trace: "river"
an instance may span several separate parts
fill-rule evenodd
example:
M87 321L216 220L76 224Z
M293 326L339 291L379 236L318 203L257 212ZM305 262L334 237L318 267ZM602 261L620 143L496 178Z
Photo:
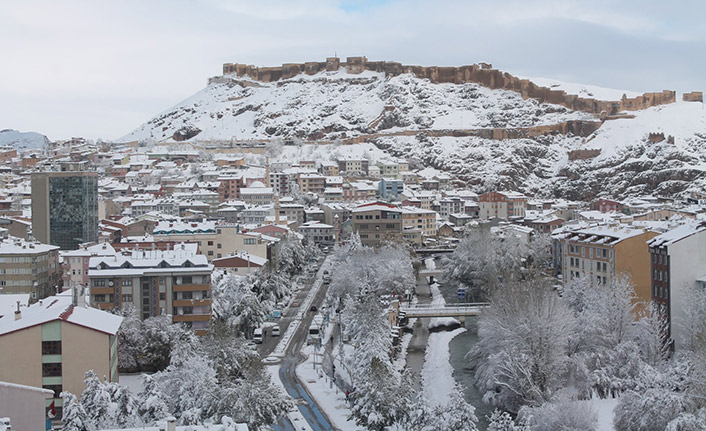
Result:
M486 430L488 425L487 417L492 414L493 408L482 402L482 395L473 384L473 374L466 367L465 355L478 340L477 331L477 318L467 318L465 326L467 331L453 338L449 345L450 355L450 362L454 370L454 377L464 390L464 397L467 402L475 407L475 413L479 420L478 425L479 430ZM429 335L427 327L429 319L423 318L416 321L414 325L413 336L410 342L407 353L407 365L409 369L415 376L414 380L417 384L417 390L421 384L419 377L424 363L426 346ZM429 303L430 299L429 289L425 282L419 281L417 285L416 292L420 304ZM440 290L449 305L458 302L456 288L441 285Z

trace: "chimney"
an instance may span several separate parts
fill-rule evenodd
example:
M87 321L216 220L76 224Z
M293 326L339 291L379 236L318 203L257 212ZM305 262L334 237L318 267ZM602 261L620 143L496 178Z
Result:
M19 320L21 319L20 302L21 301L17 301L17 309L14 314L15 315L15 319L13 320Z
M176 431L176 420L174 417L170 417L166 419L167 425L167 431Z

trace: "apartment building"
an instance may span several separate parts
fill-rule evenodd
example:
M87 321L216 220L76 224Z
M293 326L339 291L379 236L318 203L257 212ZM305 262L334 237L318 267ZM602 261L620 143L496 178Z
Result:
M479 196L480 218L484 220L492 218L510 219L515 218L521 218L525 216L525 210L527 199L523 194L515 192L496 191L485 193Z
M315 244L319 246L333 246L335 242L335 230L333 226L315 221L307 222L300 226L298 230L303 235L306 242L310 244Z
M265 187L263 183L256 182L250 187L244 187L239 190L241 200L247 204L258 205L262 205L271 204L274 200L275 194L272 187Z
M323 175L328 176L335 176L339 175L339 167L337 163L332 161L322 161L321 163L320 170Z
M564 283L573 278L584 277L598 284L609 284L617 277L623 275L629 276L634 286L638 301L648 302L652 299L651 290L650 263L650 253L646 242L659 234L657 233L625 225L600 225L590 227L581 227L571 230L563 230L553 236L555 248L561 252L561 257L558 263L560 267L557 272L561 273Z
M157 224L153 233L155 241L167 241L197 243L199 252L205 255L208 261L235 253L245 251L253 255L272 260L276 255L275 245L276 239L259 233L249 232L242 232L239 225L225 224L217 225L213 222L186 223L182 222L165 222Z
M46 407L54 402L60 418L62 405L60 393L64 391L80 394L84 388L84 374L91 370L113 382L118 382L118 355L116 334L122 322L122 317L93 308L74 305L70 296L59 295L46 298L28 307L21 307L19 311L0 318L0 381L44 388L53 391L54 396L46 401Z
M376 164L379 167L381 176L384 178L388 178L395 179L399 178L399 173L400 169L399 163L395 162L387 161L380 161Z
M66 289L83 286L88 288L89 284L88 269L89 271L89 261L91 257L100 256L113 256L116 252L115 248L107 243L101 243L88 246L90 245L83 246L76 250L59 252L62 259L63 275L63 284Z
M366 159L358 159L349 158L345 159L337 159L340 174L345 174L349 176L367 176L368 174L369 161Z
M465 213L465 209L466 201L458 197L448 197L438 201L439 209L439 215L446 219L449 219L449 216L453 214L461 214Z
M370 246L379 246L383 241L390 240L398 240L402 238L403 229L402 210L393 205L382 202L375 202L367 204L361 205L352 211L353 231L358 233L363 244Z
M300 192L305 194L308 193L318 194L322 194L326 186L325 184L326 178L320 174L308 173L301 173L298 177L298 181Z
M404 183L402 180L396 179L392 177L383 177L378 184L378 194L381 199L389 200L393 200L397 199L404 189Z
M55 293L62 285L62 268L59 262L59 247L40 243L35 241L29 241L16 237L8 236L0 240L0 291L4 294L18 294L22 293L29 294L33 300L41 299Z
M290 185L290 177L288 174L281 172L271 172L269 175L270 182L270 186L276 194L278 194L281 196L288 196L291 190Z
M102 309L119 309L129 304L139 310L141 318L145 319L165 313L170 314L174 322L183 322L199 333L206 331L211 315L211 277L214 266L202 255L197 253L197 246L193 244L180 244L171 250L143 249L125 250L112 256L91 257L89 263L90 295L92 304Z
M685 224L668 231L651 239L648 243L650 259L651 298L660 308L669 321L669 331L676 350L680 349L685 342L680 331L679 321L683 319L686 306L689 301L689 289L694 288L706 289L706 223L702 222L690 221Z
M425 237L435 237L437 233L436 220L437 213L431 210L427 210L415 207L405 206L401 207L402 212L403 229L419 229Z

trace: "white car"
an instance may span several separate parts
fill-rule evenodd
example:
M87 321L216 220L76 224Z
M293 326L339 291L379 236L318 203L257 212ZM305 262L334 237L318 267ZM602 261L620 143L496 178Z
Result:
M279 337L280 335L280 328L278 325L274 325L276 326L271 327L271 335L274 337Z

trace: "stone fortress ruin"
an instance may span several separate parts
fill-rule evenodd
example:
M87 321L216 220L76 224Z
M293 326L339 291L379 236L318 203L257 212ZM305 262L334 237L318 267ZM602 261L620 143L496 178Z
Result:
M288 63L278 67L262 67L233 63L223 63L223 75L245 76L255 81L272 82L292 78L302 73L312 75L324 71L336 71L343 66L348 74L359 74L366 70L383 73L388 77L410 73L421 79L427 79L433 83L473 83L493 89L500 89L518 92L525 98L534 99L541 103L548 103L560 105L570 109L599 115L602 120L621 111L633 111L676 102L676 92L671 90L647 93L628 99L624 94L620 101L605 101L568 94L564 91L536 85L530 80L520 78L493 68L491 64L483 63L453 67L424 66L404 65L398 62L380 61L370 61L365 57L347 57L345 62L341 62L339 57L328 57L325 62ZM702 92L684 93L683 101L703 101ZM211 80L217 80L222 77L216 77Z

